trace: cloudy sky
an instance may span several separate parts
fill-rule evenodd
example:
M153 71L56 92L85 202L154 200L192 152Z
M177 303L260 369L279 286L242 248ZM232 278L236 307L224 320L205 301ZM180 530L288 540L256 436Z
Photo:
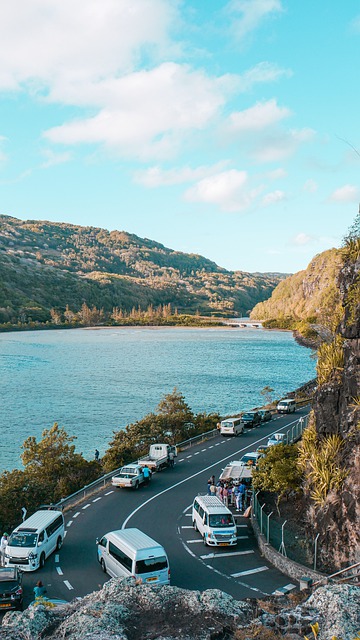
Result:
M157 0L0 0L0 213L23 219L44 219L123 230L158 241L176 250L201 254L229 269L294 272L305 267L316 253L339 244L358 211L360 196L360 129L359 125L360 9L359 0Z

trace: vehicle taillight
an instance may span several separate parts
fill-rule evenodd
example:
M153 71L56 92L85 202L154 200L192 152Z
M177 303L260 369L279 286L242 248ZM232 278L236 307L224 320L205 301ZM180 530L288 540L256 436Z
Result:
M22 595L23 591L22 587L19 587L16 591L16 595Z

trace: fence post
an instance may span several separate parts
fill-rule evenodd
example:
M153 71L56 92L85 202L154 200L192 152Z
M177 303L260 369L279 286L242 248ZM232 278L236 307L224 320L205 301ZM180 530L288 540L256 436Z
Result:
M263 517L263 508L265 507L266 503L264 503L261 507L260 524L260 530L261 534L263 533L262 529Z
M281 536L282 537L281 544L279 550L280 553L285 557L287 557L286 548L285 549L284 538L284 527L287 521L288 520L285 520L281 527L282 531Z
M318 533L315 539L314 546L314 571L316 571L317 559L317 548L318 540L320 533Z
M268 521L267 536L267 543L269 543L270 537L270 532L269 534L270 528L269 530L270 526L270 518L273 513L273 510L267 517Z

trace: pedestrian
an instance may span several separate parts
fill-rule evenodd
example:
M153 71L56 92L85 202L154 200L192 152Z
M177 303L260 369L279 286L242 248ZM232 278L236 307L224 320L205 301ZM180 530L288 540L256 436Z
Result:
M245 501L246 489L246 485L244 480L242 480L241 484L240 484L237 496L237 511L243 511Z
M96 448L95 451L95 455L94 453L95 461L99 461L99 457L100 455L98 450Z
M151 477L151 472L149 468L145 466L142 471L143 472L144 480L144 484L149 484Z
M208 481L207 486L207 494L210 495L211 495L211 487L212 485L211 481L211 477Z
M210 478L211 484L215 485L216 483L215 479L215 475L212 475Z
M47 591L43 584L41 580L39 580L33 590L34 591L35 599L42 597Z
M0 544L0 564L5 567L5 551L8 544L8 535L5 531L1 537Z
M210 487L210 495L215 496L216 496L216 494L217 488L215 484L211 484Z
M169 467L172 468L174 467L174 461L175 455L173 451L171 449L168 455L168 459Z

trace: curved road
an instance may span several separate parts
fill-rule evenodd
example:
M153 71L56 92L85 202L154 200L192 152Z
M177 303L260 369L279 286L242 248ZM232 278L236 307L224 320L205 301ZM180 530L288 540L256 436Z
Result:
M294 588L289 579L264 560L257 548L250 524L243 516L235 513L238 526L238 546L234 548L204 546L201 537L192 527L190 506L197 493L206 493L208 477L213 474L217 477L230 460L239 459L245 452L254 450L262 443L266 443L269 435L277 431L282 431L296 420L307 414L308 409L304 408L289 416L274 416L273 420L255 429L248 430L237 438L223 438L219 436L195 446L179 455L174 468L155 474L149 486L141 488L137 491L108 488L103 489L95 496L65 514L66 536L62 549L47 560L43 569L33 573L24 573L24 606L33 599L32 588L40 578L46 586L48 597L58 597L68 600L85 595L101 587L109 577L103 573L96 559L96 548L95 539L112 530L124 527L138 527L164 546L169 556L171 572L171 584L190 589L218 588L238 599L267 595L281 587Z

